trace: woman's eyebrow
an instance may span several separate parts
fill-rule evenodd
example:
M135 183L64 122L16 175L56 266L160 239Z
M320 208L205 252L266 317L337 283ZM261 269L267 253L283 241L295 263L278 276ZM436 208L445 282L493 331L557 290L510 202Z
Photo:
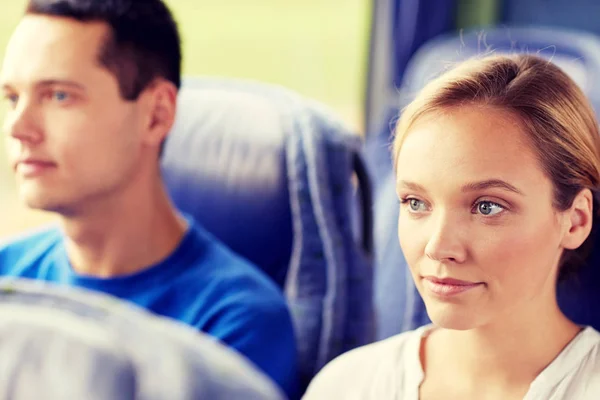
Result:
M480 191L486 189L495 188L507 190L523 196L525 196L525 194L514 186L502 180L498 179L490 179L482 181L469 183L463 186L461 189L464 192Z
M490 179L487 180L469 183L463 186L461 189L462 192L468 192L479 191L488 189L493 188L497 188L507 190L523 196L525 196L525 194L514 186L502 180L498 179ZM397 182L397 188L404 188L424 193L428 192L423 186L417 183L409 181L402 180Z
M423 186L414 182L402 180L397 182L397 188L404 188L415 191L419 192L426 193L427 191Z

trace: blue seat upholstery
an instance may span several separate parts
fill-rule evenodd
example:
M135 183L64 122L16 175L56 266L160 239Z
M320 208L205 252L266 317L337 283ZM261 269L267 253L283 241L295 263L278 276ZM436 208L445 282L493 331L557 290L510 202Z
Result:
M490 52L499 53L523 53L536 54L547 58L565 70L579 85L590 99L597 111L600 111L600 81L596 78L600 64L600 40L598 36L584 32L555 28L522 28L510 27L468 31L462 34L443 35L428 42L417 52L409 63L402 87L399 106L403 107L424 84L434 77L440 74L455 63L468 58Z
M392 113L398 113L428 81L442 73L451 65L462 60L491 51L498 53L511 53L526 52L543 56L560 66L577 82L591 101L598 114L600 107L600 38L586 33L558 29L528 28L497 28L441 36L425 44L414 56L409 63L398 98L398 103L390 106ZM398 206L395 196L391 158L389 152L389 136L380 135L367 145L367 159L376 181L375 198L375 247L376 251L375 304L379 339L418 327L429 322L423 303L407 271L407 267L395 233L398 215ZM578 323L591 325L600 329L600 311L597 307L600 302L600 237L596 237L595 252L586 266L579 271L579 275L559 286L559 302L565 313ZM398 290L399 285L407 290Z
M574 28L591 33L600 34L600 23L597 16L600 15L600 3L595 0L503 0L501 3L501 22L504 24L522 26L540 26L564 28Z
M103 294L24 280L14 281L2 280L0 287L0 398L17 400L36 399L142 400L201 399L228 400L236 399L271 400L283 400L284 396L272 381L252 366L250 362L214 339L182 324L156 316L140 308Z
M285 291L294 321L299 349L301 377L305 385L321 367L340 353L373 340L374 317L372 308L371 221L370 188L362 163L361 138L345 127L320 105L280 87L249 81L198 77L186 79L181 92L178 117L172 133L167 141L163 158L163 173L172 197L178 208L192 216L232 249L260 267ZM352 183L356 173L358 185Z

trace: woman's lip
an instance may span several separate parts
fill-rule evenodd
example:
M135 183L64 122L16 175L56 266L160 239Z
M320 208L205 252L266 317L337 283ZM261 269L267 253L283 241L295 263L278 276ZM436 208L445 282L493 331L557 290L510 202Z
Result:
M446 278L442 279L430 277L424 277L423 280L426 288L435 295L442 297L448 297L457 295L474 289L484 284L480 282L472 282Z
M439 284L443 284L461 286L467 286L476 285L480 283L481 282L477 282L467 281L451 278L440 278L433 276L424 276L423 279Z

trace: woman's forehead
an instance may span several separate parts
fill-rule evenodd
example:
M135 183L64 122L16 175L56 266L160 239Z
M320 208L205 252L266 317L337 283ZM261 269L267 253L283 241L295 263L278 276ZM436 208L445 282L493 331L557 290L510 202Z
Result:
M535 152L527 138L527 134L521 127L512 114L488 107L462 107L443 113L436 113L423 117L415 123L405 137L397 158L397 171L398 181L435 181L443 178L448 180L470 182L494 179L519 182L529 184L546 177Z

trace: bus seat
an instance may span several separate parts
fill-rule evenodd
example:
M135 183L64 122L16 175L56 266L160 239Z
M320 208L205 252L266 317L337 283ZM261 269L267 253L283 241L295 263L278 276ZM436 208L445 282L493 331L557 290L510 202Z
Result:
M302 385L306 385L318 370L333 358L343 352L374 340L374 319L372 307L371 216L370 184L362 159L362 139L342 124L323 106L281 87L252 81L207 77L192 77L185 80L179 98L179 110L175 126L166 144L163 157L163 173L169 190L178 208L193 217L232 249L264 270L285 291L296 329Z
M503 0L499 8L500 18L503 24L516 26L541 26L576 29L596 34L600 34L600 24L597 17L600 13L600 3L595 0L529 0L525 1L515 0Z
M600 111L600 79L597 79L597 73L600 69L600 37L586 32L558 28L510 27L508 28L491 28L471 30L458 34L442 35L428 42L417 51L409 63L400 93L400 102L397 106L401 108L430 80L461 60L491 52L498 53L521 53L536 54L552 61L564 70L582 89L590 99L597 112Z
M153 315L142 309L105 294L25 280L1 280L0 288L0 398L18 400L34 399L61 400L65 399L120 400L212 399L219 400L245 399L262 400L284 400L284 396L273 382L244 358L212 338L180 323Z
M391 113L397 113L412 100L417 92L430 80L443 72L456 62L492 51L496 53L512 53L525 52L545 57L558 65L577 82L591 101L596 113L600 113L600 38L592 34L570 30L528 27L524 28L491 28L467 31L461 34L447 34L431 40L418 50L408 65L396 104L390 105ZM410 277L406 275L406 264L395 234L398 214L389 144L391 140L389 134L367 144L366 158L374 176L375 228L375 307L377 318L378 340L430 322L425 311L424 305ZM576 322L600 328L600 312L596 306L600 301L600 237L596 237L597 245L589 263L572 279L559 285L558 299L563 311ZM388 131L393 130L393 123L386 121L384 125ZM398 290L397 285L404 286L407 290Z

